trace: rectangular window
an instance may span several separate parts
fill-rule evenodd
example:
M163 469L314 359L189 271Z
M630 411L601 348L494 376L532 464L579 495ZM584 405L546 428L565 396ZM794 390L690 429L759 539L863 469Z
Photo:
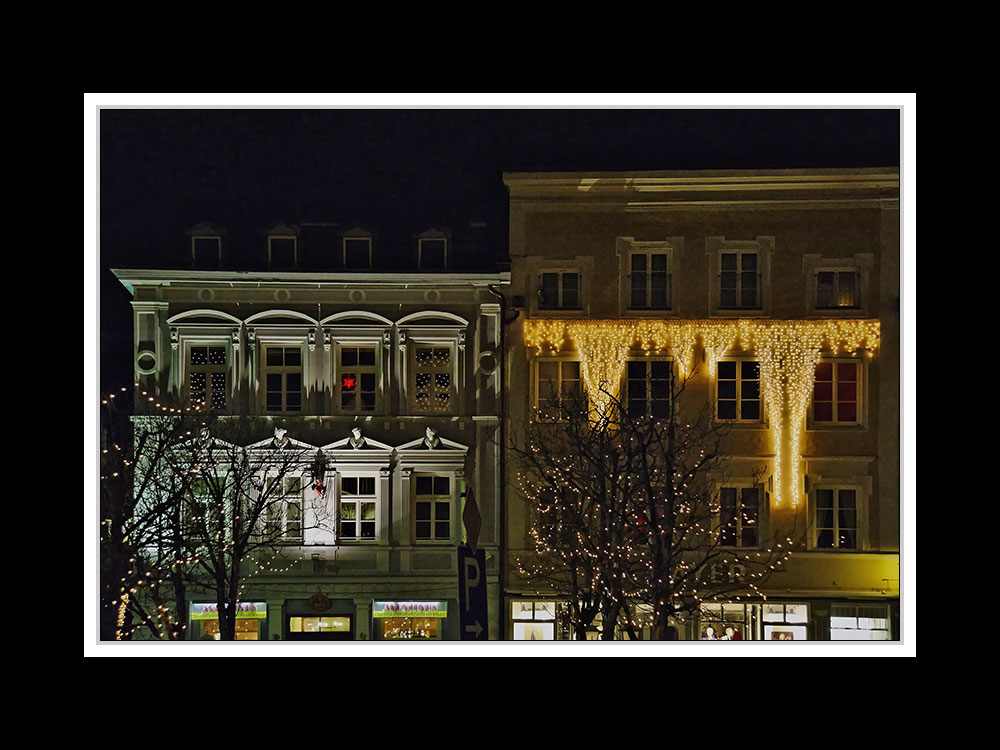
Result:
M565 309L581 309L581 274L577 272L543 272L540 276L540 285L538 291L538 308L542 310Z
M414 480L415 488L415 536L418 540L451 541L451 478L447 476L425 475L416 475Z
M582 395L580 362L565 360L537 360L536 365L536 378L535 389L537 418L541 420L556 420L571 410L580 406Z
M279 481L276 477L269 478L267 490L269 500L266 510L265 518L267 539L284 542L301 542L303 538L302 505L302 485L300 477L290 476L282 476Z
M512 601L513 640L520 641L532 641L555 640L556 612L557 606L555 601L529 601Z
M858 549L858 514L856 489L817 489L815 493L815 515L816 547L823 549Z
M816 309L860 309L859 280L858 271L841 271L827 270L816 272Z
M340 476L340 538L348 540L363 540L374 539L376 534L376 509L377 505L376 488L376 479L372 476Z
M827 362L818 363L815 370L812 410L814 423L838 423L855 424L859 422L860 391L859 362Z
M766 603L762 606L763 636L764 640L808 640L807 624L808 620L808 604L783 604Z
M628 416L633 418L652 417L658 419L664 419L670 417L671 383L671 361L665 360L642 359L627 361L626 376L625 402Z
M189 347L188 372L188 390L190 399L193 404L203 404L205 409L216 410L226 409L228 372L227 347L223 346L206 345Z
M757 487L732 488L723 486L720 490L719 537L719 544L723 546L754 547L758 545L761 489Z
M414 398L413 405L416 411L428 413L445 413L452 409L455 394L453 376L453 348L447 345L416 345L413 349L414 362L413 389Z
M717 371L717 383L716 415L719 420L750 422L759 422L761 418L760 367L758 362L753 360L726 360L718 362Z
M888 607L884 605L854 605L832 604L830 612L830 640L890 640L890 632Z
M720 253L720 309L760 309L760 275L758 253L754 251L734 251Z
M700 640L756 640L759 636L759 605L735 603L706 603L701 605L700 616Z
M265 411L270 412L299 412L302 408L302 352L299 346L266 346L264 376L266 392L265 397Z
M272 236L268 238L269 256L269 265L271 269L292 269L296 267L296 247L297 241L295 237L286 237Z
M192 236L192 244L193 264L196 269L218 269L221 265L221 238L216 236Z
M371 238L344 238L343 243L343 258L344 268L349 270L354 269L358 270L371 268Z
M671 308L671 287L670 256L669 252L631 253L630 284L631 289L630 304L631 309L662 309L666 310Z
M446 268L447 264L447 255L446 251L447 243L446 239L422 239L419 240L418 254L419 252L419 268L429 270L442 270Z
M336 398L343 413L371 413L376 410L378 373L376 359L377 353L375 345L369 346L339 346L339 365L336 385L338 394Z

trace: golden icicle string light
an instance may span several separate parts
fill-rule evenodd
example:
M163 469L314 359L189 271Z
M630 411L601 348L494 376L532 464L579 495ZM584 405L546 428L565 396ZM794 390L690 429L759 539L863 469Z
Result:
M635 346L647 353L672 349L681 376L691 373L697 339L701 339L710 378L716 376L718 360L737 347L753 352L759 361L762 395L775 443L774 504L779 507L789 496L793 506L799 504L801 492L801 453L802 433L812 392L815 367L825 347L833 354L844 352L854 355L864 347L871 358L879 345L880 325L878 320L830 320L798 321L751 319L717 320L537 320L524 321L524 342L538 354L563 351L568 338L580 355L582 375L595 410L602 414L618 390L626 360ZM786 475L795 481L789 486Z

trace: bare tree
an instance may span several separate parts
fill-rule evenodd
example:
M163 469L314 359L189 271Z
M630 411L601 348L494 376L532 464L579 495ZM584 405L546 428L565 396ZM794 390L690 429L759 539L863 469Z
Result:
M276 429L273 438L246 444L249 437L260 432L262 424L247 418L217 418L185 443L178 454L192 479L183 498L176 542L184 553L186 566L194 571L204 589L211 592L216 601L221 640L236 640L237 609L248 577L256 567L268 565L286 545L301 543L306 529L305 498L317 494L309 479L321 476L321 472L313 468L314 454L306 447L291 440L283 429ZM309 516L311 527L327 525L328 521L323 504L313 503Z
M568 599L568 618L577 638L583 638L600 612L605 640L614 638L616 629L632 638L638 637L637 610L652 611L652 638L670 639L672 623L700 613L703 602L715 600L763 598L759 585L791 554L795 530L771 527L768 539L760 522L768 504L763 464L742 471L740 488L734 485L723 447L729 428L716 420L710 407L695 408L684 400L690 376L675 378L663 373L657 382L647 374L643 398L619 398L618 389L604 387L598 400L580 393L549 394L545 413L536 413L521 439L511 446L521 494L532 509L534 553L520 560L520 573L528 579L543 583Z

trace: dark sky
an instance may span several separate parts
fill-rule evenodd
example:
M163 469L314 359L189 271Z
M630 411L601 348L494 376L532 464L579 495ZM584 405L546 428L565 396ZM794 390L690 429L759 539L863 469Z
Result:
M131 378L131 313L128 294L107 270L112 267L181 266L185 232L200 221L210 221L230 232L261 236L270 223L332 221L345 228L362 226L410 233L437 226L468 226L471 221L486 222L493 259L503 258L506 241L507 194L501 178L504 171L594 171L859 167L900 167L900 112L896 109L723 110L647 109L536 110L532 109L357 109L271 110L103 109L99 118L99 242L101 389L115 387Z

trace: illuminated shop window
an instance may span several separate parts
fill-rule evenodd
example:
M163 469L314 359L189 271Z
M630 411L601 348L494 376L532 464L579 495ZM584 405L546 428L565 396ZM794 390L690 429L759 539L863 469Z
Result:
M716 415L718 420L742 422L761 422L760 364L754 360L722 360L717 363L716 394Z
M815 367L812 407L812 419L814 423L853 424L859 423L861 392L860 363L856 361L821 361Z
M351 629L351 618L347 616L312 616L296 617L289 617L289 631L293 633L313 633L317 634L336 633L349 633Z
M798 641L807 640L808 604L801 604L766 603L762 606L763 640L794 640Z
M377 401L377 369L376 346L340 346L339 351L339 366L337 372L337 387L340 410L345 413L370 413L376 411Z
M372 616L374 628L374 639L379 640L443 640L447 615L447 601L374 601L372 605Z
M630 309L670 310L671 306L671 255L669 251L657 252L630 252Z
M350 476L340 475L340 538L348 540L357 540L374 539L376 532L376 510L377 506L376 489L376 479L372 476Z
M543 310L566 309L581 309L581 274L577 272L568 272L546 271L540 274L538 291L538 309Z
M698 639L703 640L712 640L735 641L758 639L759 623L760 618L759 605L755 604L729 603L706 603L701 605Z
M548 641L555 640L556 634L556 619L557 603L553 601L520 600L512 602L513 640L520 641Z
M301 412L302 406L303 366L301 346L266 346L265 351L264 377L266 390L265 399L265 410L269 412Z
M719 544L723 546L752 547L757 546L759 537L759 524L762 490L758 487L721 487L719 494Z
M215 411L225 410L227 402L228 370L227 347L222 345L199 345L189 347L188 352L187 373L188 393L192 404L203 404L204 408Z
M821 270L816 272L816 309L823 310L850 309L860 309L859 272L852 270Z
M451 485L451 476L416 475L414 481L415 498L414 502L415 536L416 540L443 541L451 541L451 508L452 504Z
M453 347L446 345L414 345L413 350L413 406L416 411L424 413L446 413L452 410L456 394L454 376L454 356Z
M668 418L670 413L672 363L668 360L644 358L640 360L627 361L624 398L627 408L628 417L636 418L649 417L658 418Z
M563 413L581 401L583 395L580 362L571 360L539 359L536 363L535 402L537 419L546 421L559 419Z
M830 640L890 640L890 631L888 605L852 605L832 604L830 614Z
M847 489L816 489L815 494L815 547L823 549L858 549L858 524L857 491L852 488Z

